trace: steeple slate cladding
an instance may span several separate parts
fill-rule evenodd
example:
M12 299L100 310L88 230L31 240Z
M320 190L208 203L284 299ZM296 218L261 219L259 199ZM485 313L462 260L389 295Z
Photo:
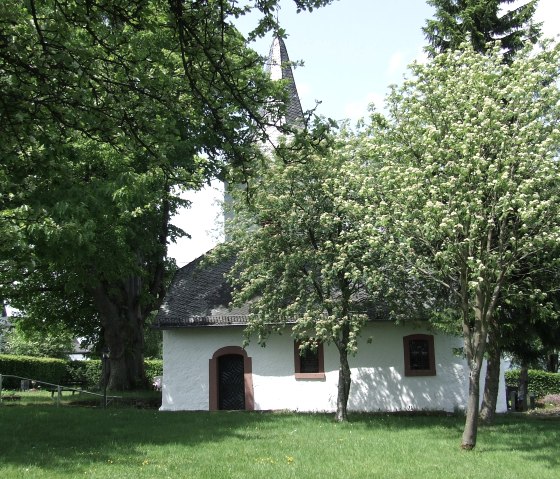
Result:
M284 41L279 37L275 37L273 40L266 65L266 70L269 74L272 80L286 80L286 88L288 92L288 102L286 110L286 115L283 124L294 125L303 122L303 112L296 85L294 79L290 61Z

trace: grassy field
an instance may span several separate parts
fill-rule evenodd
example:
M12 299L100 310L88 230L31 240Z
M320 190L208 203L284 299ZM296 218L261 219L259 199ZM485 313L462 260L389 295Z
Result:
M349 424L336 424L330 415L303 415L276 413L215 412L165 413L152 409L79 407L57 407L38 405L11 405L4 403L0 408L0 477L5 478L197 478L275 478L462 478L558 478L560 470L560 417L542 418L526 416L502 416L495 426L481 428L477 448L472 452L462 452L459 447L463 418L455 416L433 416L352 415Z
M93 406L102 406L104 401L103 392L97 391L93 395L86 392L79 392L63 391L59 402L57 391L53 393L45 390L31 390L23 392L19 391L2 390L2 397L4 405L23 405L27 406L32 405L42 405L49 406L58 404L64 406L82 405L90 407ZM161 404L161 392L153 391L137 391L133 392L117 393L107 392L109 407L127 407L136 403L153 407L159 407Z

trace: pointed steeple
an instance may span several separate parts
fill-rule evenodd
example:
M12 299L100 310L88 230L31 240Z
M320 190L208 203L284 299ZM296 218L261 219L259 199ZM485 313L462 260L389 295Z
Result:
M282 38L276 36L273 40L270 50L269 56L266 65L266 71L269 73L272 80L286 80L286 86L289 95L285 121L287 125L292 125L303 122L303 112L296 85L294 79L292 70L289 58L285 44Z
M269 125L266 127L267 139L261 146L262 151L271 158L273 151L280 143L280 137L284 134L280 126L285 125L293 126L298 125L303 125L304 116L286 47L284 42L281 37L275 36L272 42L268 58L265 64L265 70L273 81L284 80L288 94L288 98L285 115L282 119L278 120L275 125ZM233 200L230 192L230 188L236 188L236 185L229 185L226 180L224 183L224 235L227 242L230 238L227 229L227 223L233 216L231 205Z

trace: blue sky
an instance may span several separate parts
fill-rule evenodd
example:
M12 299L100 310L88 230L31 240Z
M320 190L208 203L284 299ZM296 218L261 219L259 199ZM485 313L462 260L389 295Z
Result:
M380 110L390 84L400 83L408 65L415 60L421 61L426 57L423 51L426 41L421 29L434 12L423 0L339 0L328 6L309 13L297 14L292 0L282 0L282 7L279 12L279 20L288 33L286 44L291 61L303 61L305 65L295 68L294 76L304 110L314 108L316 100L322 102L316 113L339 120L347 118L353 122L367 114L367 105L373 102ZM173 221L193 236L170 246L169 253L182 266L212 248L220 239L221 227L219 223L220 214L221 186L216 183L203 191L189 196L193 203L189 210L183 210ZM560 0L540 0L535 19L543 23L543 33L549 37L560 34ZM271 41L270 36L253 43L253 48L263 55L267 55ZM252 25L251 19L246 19L238 24L242 32L248 32ZM527 2L519 0L519 4Z
M322 101L317 113L339 120L345 118L356 119L366 114L368 102L381 102L389 84L399 82L406 65L416 58L423 55L424 38L421 29L427 17L432 17L432 9L422 0L339 0L328 6L309 13L296 14L292 1L286 0L279 13L279 19L288 33L286 44L291 61L303 61L305 65L296 68L294 74L304 110L315 107L315 100ZM270 37L255 43L255 49L262 54L267 54ZM240 28L246 28L244 21Z

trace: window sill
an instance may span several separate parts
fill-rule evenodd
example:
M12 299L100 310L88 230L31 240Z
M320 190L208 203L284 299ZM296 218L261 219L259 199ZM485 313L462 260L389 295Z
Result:
M295 379L298 380L304 380L308 379L317 380L324 380L326 376L324 372L322 373L295 373Z
M409 370L405 371L405 376L408 377L429 376L436 376L436 372L433 370Z

